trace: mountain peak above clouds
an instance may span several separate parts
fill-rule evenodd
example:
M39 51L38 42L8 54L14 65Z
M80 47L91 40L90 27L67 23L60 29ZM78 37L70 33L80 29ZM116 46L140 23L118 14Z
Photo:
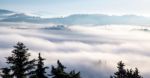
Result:
M6 14L13 13L15 12L7 10L1 9L0 10L0 14Z
M37 16L33 16L23 13L17 13L12 11L0 9L0 18L1 18L0 22L15 22L20 23L18 22L34 23L51 23L56 24L73 25L107 25L114 24L121 25L119 24L128 25L150 25L150 18L148 17L133 15L124 15L120 16L114 15L96 14L74 14L69 16L58 18L41 18Z

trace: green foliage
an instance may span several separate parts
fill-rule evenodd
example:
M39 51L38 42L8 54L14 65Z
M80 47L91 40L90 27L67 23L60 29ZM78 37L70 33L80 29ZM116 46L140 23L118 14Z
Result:
M12 75L17 78L27 78L27 75L30 75L32 73L32 69L34 69L34 67L35 63L34 65L35 60L33 59L34 60L29 60L30 53L27 52L28 50L24 44L20 42L19 41L15 47L14 45L14 50L12 51L12 55L6 58L7 60L7 62L10 66L10 68L12 71L13 72Z

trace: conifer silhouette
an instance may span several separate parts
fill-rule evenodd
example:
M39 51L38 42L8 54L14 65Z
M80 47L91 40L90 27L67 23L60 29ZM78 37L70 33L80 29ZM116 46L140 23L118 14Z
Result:
M143 78L143 77L139 75L139 72L137 68L135 68L135 70L133 74L134 77L132 78Z
M55 68L54 66L50 67L53 68L51 70L51 74L52 78L68 78L68 75L64 70L66 67L60 63L59 59L57 62L57 67Z
M31 60L29 60L30 53L26 52L28 51L28 47L27 49L26 47L23 43L19 42L18 42L16 46L14 46L14 50L12 51L12 55L6 58L7 60L7 62L10 66L11 71L12 69L12 75L16 78L27 78L27 76L28 76L32 73L32 69L34 69L35 63L34 65L35 59Z
M42 61L46 60L40 56L42 55L39 53L38 60L37 59L38 63L36 66L37 66L37 67L35 71L34 72L35 74L29 78L49 78L45 75L46 73L46 71L44 70L48 69L48 67L44 67L44 62Z
M74 70L69 73L69 78L80 78L80 72L76 73Z
M131 69L124 69L125 64L121 61L118 63L118 68L117 66L118 70L118 71L114 73L114 76L110 76L110 78L143 78L140 74L139 76L139 72L137 68L135 68L135 71Z
M10 73L11 70L8 68L1 68L2 73L0 75L2 78L12 78L12 75Z
M125 78L126 76L126 70L124 68L125 65L121 60L118 64L118 68L117 66L118 70L115 74L114 78Z
M75 72L74 70L69 73L68 73L64 71L66 68L64 65L63 66L59 60L57 61L57 65L56 69L53 65L51 71L51 75L49 75L53 77L51 78L80 78L80 72L76 73Z

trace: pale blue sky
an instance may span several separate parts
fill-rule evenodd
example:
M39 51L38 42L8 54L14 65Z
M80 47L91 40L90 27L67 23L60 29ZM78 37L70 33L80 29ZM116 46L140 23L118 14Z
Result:
M21 12L30 13L38 15L47 16L61 16L73 14L83 14L81 13L88 14L122 14L134 14L141 15L150 16L150 0L0 0L0 8L2 9L6 9Z

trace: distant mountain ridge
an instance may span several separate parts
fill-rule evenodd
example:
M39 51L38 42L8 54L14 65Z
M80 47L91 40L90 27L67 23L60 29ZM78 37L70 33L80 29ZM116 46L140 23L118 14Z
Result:
M13 13L15 12L7 10L1 9L0 10L0 14L4 14Z
M12 11L0 9L0 22L19 22L36 23L52 23L57 24L74 25L102 25L117 24L134 25L150 25L150 18L148 17L139 16L133 15L126 15L120 16L112 15L112 16L101 14L76 14L65 17L57 18L43 18L32 16L27 15L23 13L17 13Z

